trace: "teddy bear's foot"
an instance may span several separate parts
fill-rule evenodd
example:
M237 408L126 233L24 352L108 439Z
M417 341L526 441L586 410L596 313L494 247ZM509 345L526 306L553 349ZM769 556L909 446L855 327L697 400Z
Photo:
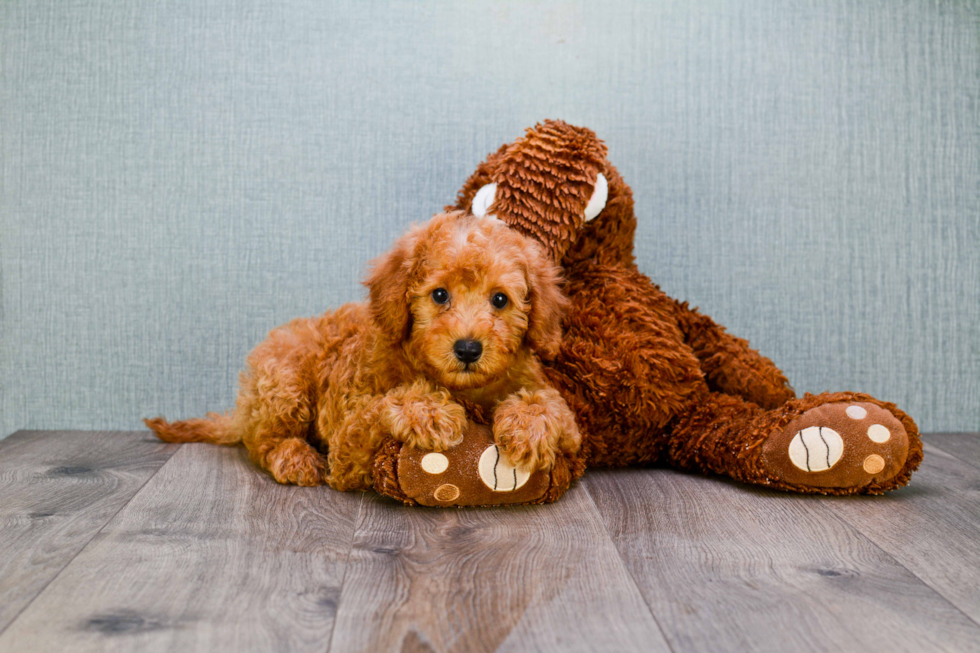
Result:
M825 404L809 409L763 443L761 461L768 475L784 483L815 488L842 489L887 485L903 468L907 460L910 446L908 434L901 421L889 410L868 402L857 401Z
M403 444L392 438L385 442L375 461L373 478L376 491L407 503L431 506L481 506L539 503L557 500L582 470L571 468L569 459L563 456L557 458L555 466L547 470L531 470L511 465L496 442L489 426L470 422L461 444L441 452L428 451Z

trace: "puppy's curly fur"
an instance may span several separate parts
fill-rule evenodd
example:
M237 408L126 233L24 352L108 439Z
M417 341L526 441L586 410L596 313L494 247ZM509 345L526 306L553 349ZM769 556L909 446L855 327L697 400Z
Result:
M438 215L404 235L389 252L375 261L365 284L370 289L367 303L349 304L316 318L298 319L275 330L249 355L234 412L168 424L162 417L145 421L163 441L176 442L244 443L252 459L279 482L306 485L326 483L338 490L369 489L372 485L372 461L384 437L390 434L408 445L440 452L461 441L467 418L463 403L493 415L495 439L511 462L534 470L552 465L558 452L574 454L582 443L572 413L557 391L548 385L539 358L552 359L560 348L561 320L568 303L559 288L559 271L538 244L496 221L456 212ZM475 361L455 353L459 341L477 342L482 350Z

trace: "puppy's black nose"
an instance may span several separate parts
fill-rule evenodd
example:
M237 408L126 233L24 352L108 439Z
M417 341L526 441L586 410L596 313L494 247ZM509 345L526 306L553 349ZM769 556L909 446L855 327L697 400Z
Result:
M482 352L482 344L478 341L461 339L454 342L454 352L457 359L462 362L468 364L473 363L480 359Z

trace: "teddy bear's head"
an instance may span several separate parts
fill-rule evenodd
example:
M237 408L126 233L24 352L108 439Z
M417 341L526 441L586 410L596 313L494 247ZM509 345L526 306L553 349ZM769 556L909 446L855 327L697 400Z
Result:
M528 130L523 137L491 154L468 179L451 208L471 211L477 216L493 216L544 244L556 261L568 267L583 259L592 259L600 263L633 263L633 241L636 224L631 190L608 160L606 146L591 130L554 120L548 120Z

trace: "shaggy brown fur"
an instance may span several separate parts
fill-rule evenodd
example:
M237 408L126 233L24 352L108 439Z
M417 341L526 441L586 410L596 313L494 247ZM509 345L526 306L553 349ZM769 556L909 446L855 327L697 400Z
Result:
M560 348L560 321L568 302L559 291L559 271L537 244L494 220L483 220L458 212L438 216L402 237L390 252L375 261L366 283L371 294L368 303L350 304L316 318L295 320L275 331L249 355L234 412L169 424L161 418L145 421L161 439L171 442L244 443L254 461L280 482L307 485L326 483L339 490L370 489L375 458L385 436L419 449L442 451L460 442L468 421L462 403L492 415L495 441L512 462L531 469L550 469L557 455L575 456L582 442L568 405L546 379L538 357L553 358ZM454 352L460 341L478 342L483 348L476 360L466 361Z
M730 476L742 481L795 491L833 494L878 493L906 484L923 456L915 422L895 406L855 392L796 397L785 376L770 360L685 303L671 299L636 268L632 252L636 221L630 189L606 158L606 146L589 130L549 120L488 157L465 183L453 208L469 210L478 191L489 183L498 185L487 212L542 243L564 268L572 307L558 356L547 366L546 373L571 406L585 435L581 455L589 466L621 466L662 461L678 467ZM831 470L810 472L793 465L787 452L791 438L803 428L815 425L836 429L844 442L844 454ZM586 223L584 213L601 173L608 182L608 199L602 212ZM874 425L887 425L891 437L883 442L869 438Z

